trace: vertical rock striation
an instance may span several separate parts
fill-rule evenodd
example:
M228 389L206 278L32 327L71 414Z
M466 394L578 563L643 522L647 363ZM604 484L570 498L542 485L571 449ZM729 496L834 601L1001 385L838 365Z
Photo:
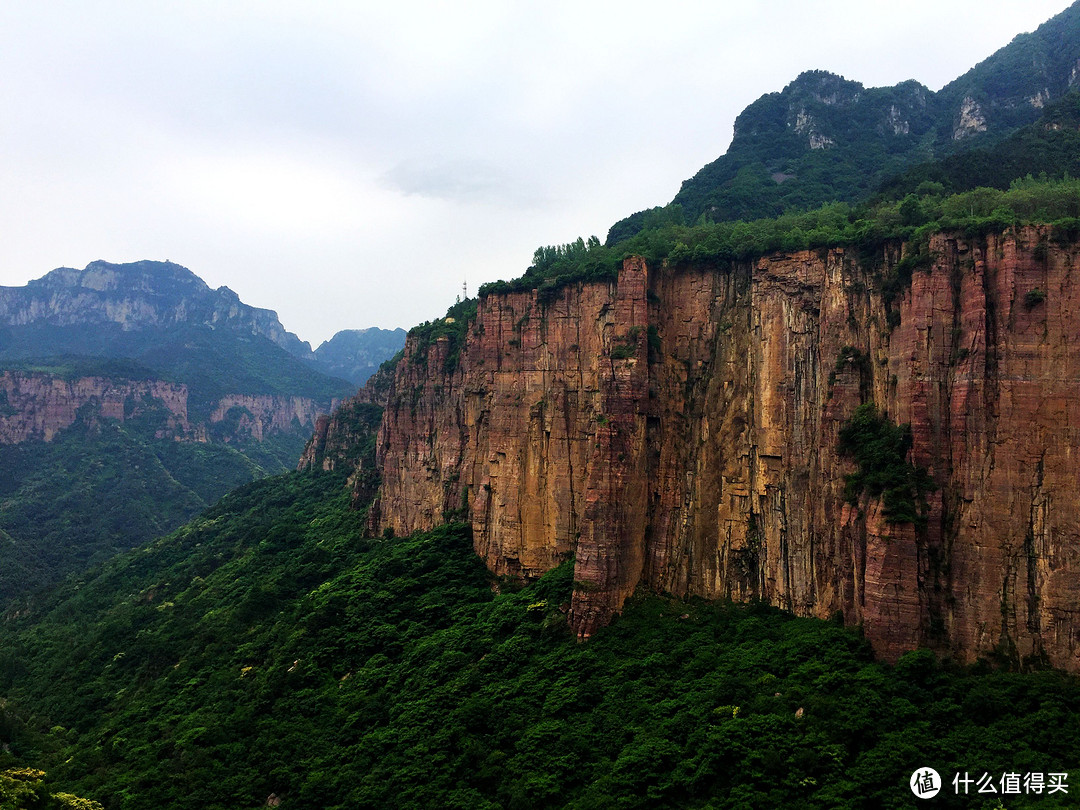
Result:
M206 422L191 420L188 408L188 389L186 385L157 380L130 380L96 376L67 378L45 372L0 371L0 444L17 444L31 440L52 441L56 434L75 423L86 408L88 416L125 422L134 419L154 419L156 438L206 441L209 434L222 441L263 440L270 436L315 427L318 414L324 406L309 397L268 395L227 394L215 403Z
M260 394L226 394L216 404L208 419L210 426L231 421L229 434L238 438L248 438L260 442L270 435L293 431L304 426L315 426L323 406L309 397Z
M192 430L188 418L188 392L185 386L157 380L135 381L90 377L67 379L47 374L12 371L0 372L0 444L17 444L33 439L51 441L57 433L75 423L81 409L90 405L100 417L120 421L139 417L151 410L160 411L164 416L161 427L162 434L186 435Z
M944 234L931 239L928 264L890 306L878 291L905 249L889 249L874 268L841 249L772 256L726 269L647 267L641 259L628 259L616 282L568 285L556 291L493 294L483 298L459 356L452 362L445 337L425 348L410 342L389 389L377 449L382 483L372 528L405 534L459 516L471 520L476 550L496 574L533 578L573 556L576 578L570 621L581 638L609 620L637 585L682 596L762 598L794 612L860 624L883 658L924 644L969 660L992 651L1080 671L1080 516L1076 457L1080 450L1080 356L1071 345L1080 331L1080 293L1070 276L1080 248L1053 243L1046 228L970 240ZM845 500L845 477L855 466L838 452L838 432L860 403L873 400L896 423L911 423L913 462L926 468L939 488L928 496L926 524L889 523L880 501L864 494L855 506Z

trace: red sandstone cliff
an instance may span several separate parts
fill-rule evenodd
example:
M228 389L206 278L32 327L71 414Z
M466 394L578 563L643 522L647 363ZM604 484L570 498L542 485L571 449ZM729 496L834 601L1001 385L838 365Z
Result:
M849 624L861 624L877 651L888 659L921 644L970 660L994 650L1080 672L1080 509L1077 504L1080 439L1080 353L1072 350L1080 328L1080 290L1070 276L1080 248L1055 246L1045 229L972 240L939 235L930 242L931 267L918 271L898 302L899 324L891 328L875 271L842 250L781 254L723 272L707 267L671 270L628 259L616 283L570 285L544 303L535 292L491 295L481 300L459 360L447 371L448 340L435 341L420 359L410 342L390 389L377 448L382 480L375 527L402 533L433 526L453 514L468 514L478 552L495 573L535 577L573 554L576 586L570 620L581 637L608 620L637 585L677 595L760 597L800 614L827 617L840 610ZM854 466L836 450L839 429L860 403L871 400L913 431L913 461L927 468L939 489L930 495L927 526L888 523L880 503L865 496L855 508L844 500L844 477ZM841 362L844 347L856 348L868 362ZM896 250L883 258L889 267L900 258Z
M142 417L152 410L162 414L156 437L205 441L209 430L223 440L250 439L261 441L267 436L303 428L313 428L322 406L310 398L267 395L227 395L219 400L205 424L192 422L189 417L187 386L156 380L118 380L101 377L63 378L43 373L0 371L0 444L16 444L33 439L51 441L57 433L75 422L81 409L89 406L97 417L122 421Z
M236 414L236 423L232 433L238 438L249 438L260 442L269 435L291 431L300 427L315 427L317 418L325 408L309 397L272 395L228 394L220 399L209 417L209 425L224 423L231 413Z
M89 404L95 407L101 417L120 421L141 415L151 408L160 408L166 413L165 430L180 435L186 434L191 430L187 412L187 390L185 386L155 380L143 381L114 380L97 377L84 377L70 380L46 374L5 371L0 376L0 444L16 444L32 439L51 441L57 433L75 422L80 409Z

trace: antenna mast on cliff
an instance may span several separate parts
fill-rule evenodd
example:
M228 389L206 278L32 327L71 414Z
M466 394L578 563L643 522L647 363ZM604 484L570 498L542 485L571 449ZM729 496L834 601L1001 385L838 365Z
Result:
M467 278L463 279L462 292L462 301L466 300L468 296L467 293Z

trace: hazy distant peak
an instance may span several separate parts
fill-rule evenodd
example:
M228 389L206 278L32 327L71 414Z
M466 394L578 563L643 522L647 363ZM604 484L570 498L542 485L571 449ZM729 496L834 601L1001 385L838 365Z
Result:
M214 290L219 294L225 297L234 299L239 300L239 295L227 286L223 285Z
M320 346L320 348L336 343L344 342L354 338L362 337L368 335L396 335L399 333L403 335L407 334L407 330L400 328L389 330L376 327L361 328L340 330L331 338L323 342Z
M362 386L377 369L381 363L391 357L405 345L406 331L400 328L389 330L373 327L361 329L350 329L339 331L329 340L323 342L314 352L314 361L317 367L329 374L347 379Z
M213 291L198 275L174 262L145 260L127 263L114 263L98 259L81 270L62 266L22 287L0 288L0 325L21 326L37 323L65 326L113 324L127 331L197 324L222 327L265 337L295 356L310 360L312 347L282 326L275 311L246 305L236 293L224 285Z
M183 288L188 292L202 292L210 290L203 280L186 268L175 263L146 260L128 263L113 263L102 260L90 262L83 270L65 267L57 268L39 279L29 281L26 287L67 288L79 288L103 292L122 291L155 292Z

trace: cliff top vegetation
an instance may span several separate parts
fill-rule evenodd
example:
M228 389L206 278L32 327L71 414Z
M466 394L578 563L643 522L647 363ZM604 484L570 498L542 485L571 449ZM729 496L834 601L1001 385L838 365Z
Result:
M1016 130L1000 141L923 163L883 180L875 189L866 189L861 198L834 196L835 201L815 206L812 199L792 201L768 216L738 218L684 204L680 196L669 205L634 214L632 228L614 229L604 244L596 236L561 245L538 247L526 272L517 279L482 285L479 294L537 289L543 299L570 282L614 280L625 256L641 255L651 262L728 264L776 252L829 247L856 247L867 253L878 253L885 242L924 241L931 232L952 231L973 235L1029 224L1054 224L1070 233L1077 231L1080 210L1080 160L1080 94L1073 91L1044 109L1038 121ZM813 84L816 92L855 93L840 77L814 73L800 77L800 85Z
M569 283L614 280L625 257L637 255L673 266L691 263L713 264L719 268L772 253L831 247L852 247L877 255L887 242L925 243L931 234L949 230L971 236L1032 224L1051 224L1067 238L1080 231L1080 180L1025 177L1012 182L1007 189L982 187L947 195L942 184L928 180L900 199L883 199L863 205L833 203L808 211L751 221L684 223L677 205L656 214L653 225L612 246L602 244L595 237L556 247L538 248L533 263L519 279L489 283L480 288L480 295L536 289L544 296Z

